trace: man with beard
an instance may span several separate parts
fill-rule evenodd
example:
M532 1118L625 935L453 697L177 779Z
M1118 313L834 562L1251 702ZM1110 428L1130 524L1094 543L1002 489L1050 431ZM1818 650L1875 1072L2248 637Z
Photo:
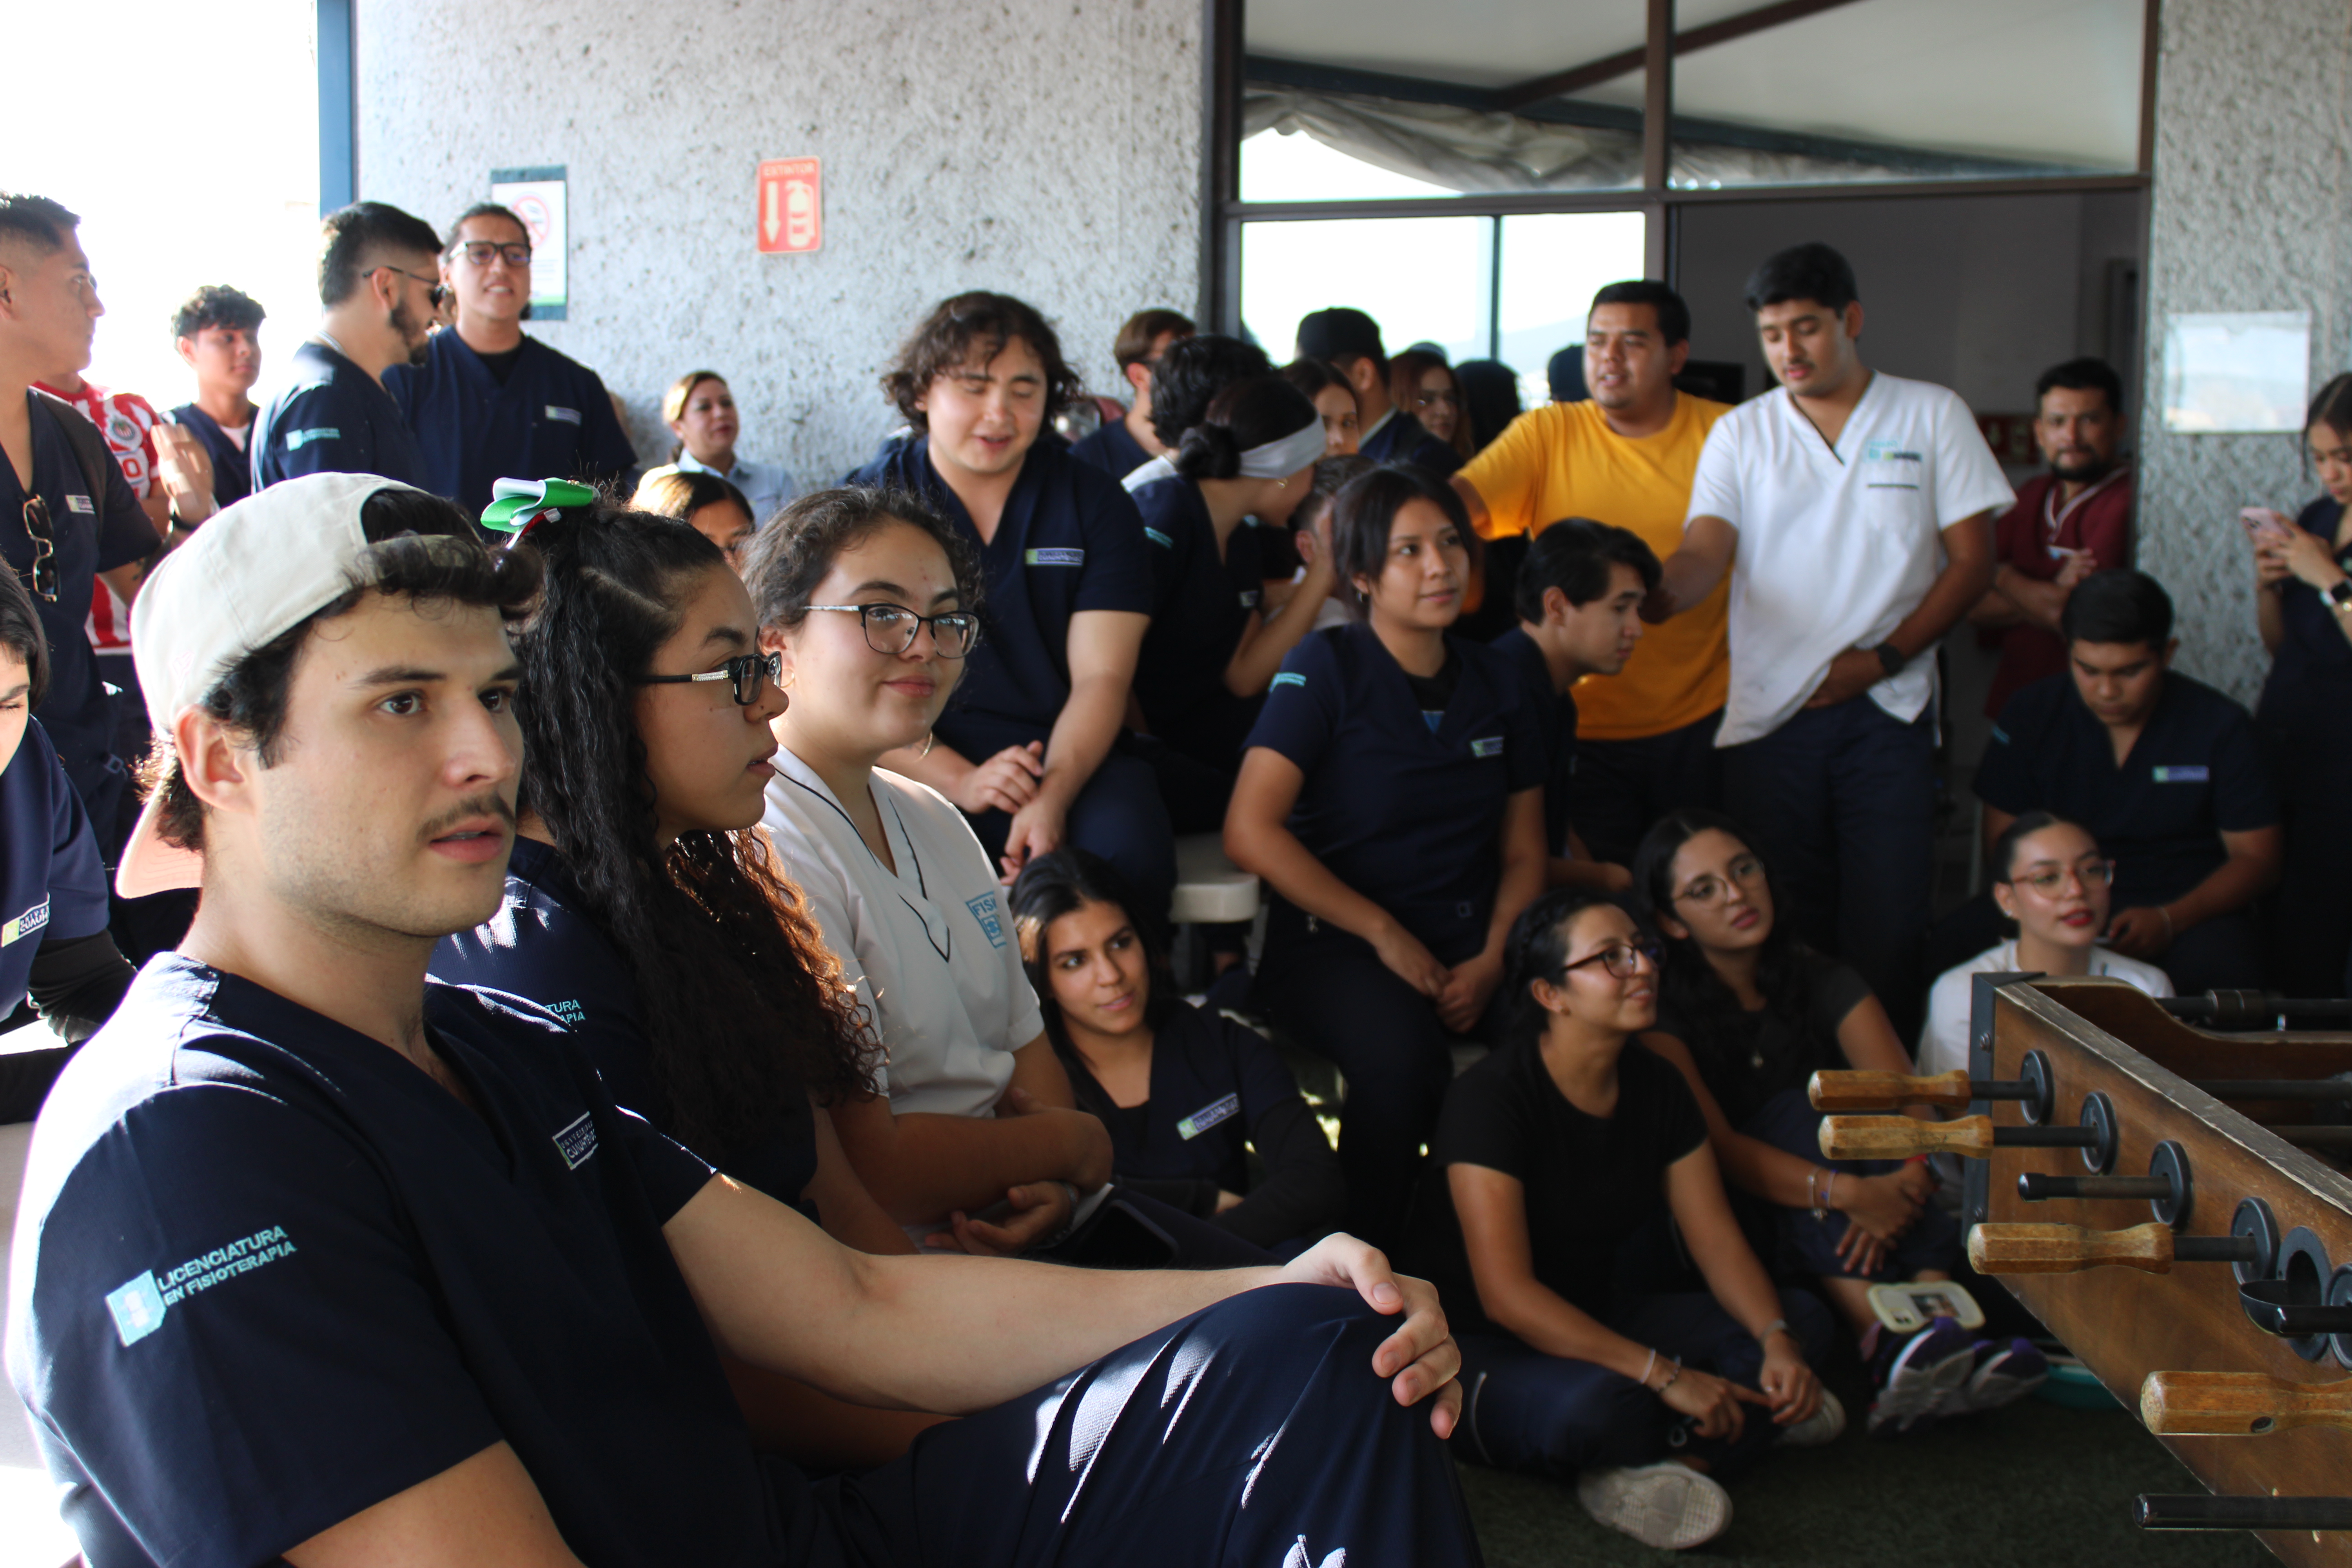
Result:
M386 204L361 201L323 219L318 272L322 314L318 331L293 353L294 382L272 402L250 447L254 489L299 475L331 471L372 473L421 487L426 483L426 468L397 404L383 384L385 372L394 365L423 363L431 321L445 294L438 277L438 237L424 221Z
M2095 572L2124 567L2129 561L2136 485L2128 465L2116 455L2123 430L2121 381L2115 369L2097 358L2070 360L2043 373L2036 383L2035 441L2051 471L2025 485L1996 526L1995 582L1969 614L1969 620L2001 654L1984 711L1994 718L2017 689L2067 668L2060 619L2074 585Z

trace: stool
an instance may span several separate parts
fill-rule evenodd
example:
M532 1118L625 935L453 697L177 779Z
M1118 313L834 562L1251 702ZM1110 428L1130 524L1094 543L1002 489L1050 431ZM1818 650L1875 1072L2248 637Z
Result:
M1174 844L1178 872L1177 882L1169 915L1170 925L1245 923L1255 920L1260 905L1259 879L1235 867L1223 853L1221 834L1207 833L1178 837Z

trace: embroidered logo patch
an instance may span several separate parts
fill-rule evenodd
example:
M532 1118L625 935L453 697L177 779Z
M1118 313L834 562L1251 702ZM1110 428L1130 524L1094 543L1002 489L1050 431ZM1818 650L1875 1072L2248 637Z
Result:
M1032 566L1062 566L1077 567L1083 565L1086 552L1083 548L1040 548L1027 550L1024 553L1025 563Z
M1176 1124L1181 1138L1189 1141L1237 1114L1239 1110L1238 1094L1234 1092L1197 1110Z
M1864 457L1865 461L1899 461L1917 464L1923 461L1921 453L1901 449L1895 442L1885 440L1873 440L1865 444Z
M1297 686L1303 688L1306 683L1304 675L1294 672L1281 672L1273 677L1269 687L1269 690L1286 685Z
M297 1249L282 1226L269 1226L168 1269L160 1279L152 1270L143 1272L103 1297L122 1344L127 1347L160 1329L169 1308L199 1292L294 1254Z
M583 1112L578 1118L554 1134L552 1140L569 1168L575 1170L597 1152L597 1134L590 1113Z
M297 451L307 446L320 441L340 439L340 430L336 426L290 430L285 437L288 451Z
M1172 549L1172 539L1165 532L1147 525L1144 531L1148 539L1164 548Z
M2158 765L2152 769L2153 780L2158 784L2179 783L2210 783L2210 768L2200 765Z
M70 512L94 515L95 506L91 497L78 493L68 493L66 498L67 509Z
M547 1008L567 1029L577 1029L584 1021L584 1007L577 999L565 999L545 1005Z
M1475 758L1489 758L1503 755L1506 740L1501 736L1486 737L1471 741L1471 752Z
M556 405L545 405L544 416L551 420L578 425L583 423L580 410Z
M11 946L21 938L38 932L46 927L50 919L50 900L46 896L42 900L18 916L0 925L0 947Z
M1007 939L1002 916L1002 909L997 893L990 891L966 900L966 905L992 947L1000 950L1005 947Z

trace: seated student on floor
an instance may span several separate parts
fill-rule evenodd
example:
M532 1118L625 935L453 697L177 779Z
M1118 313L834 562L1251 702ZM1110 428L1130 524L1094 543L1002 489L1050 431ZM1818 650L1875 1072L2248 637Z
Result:
M1172 834L1150 763L1121 750L1121 735L1138 654L1148 625L1152 586L1141 521L1119 482L1072 458L1062 441L1040 434L1080 390L1052 329L1031 306L1004 295L973 292L941 301L908 338L883 384L917 435L850 476L849 483L898 488L920 497L970 542L987 582L987 634L975 647L959 703L889 763L898 773L937 790L968 816L1007 885L1028 858L1071 842L1110 858L1146 897L1163 908L1176 883Z
M761 668L720 665L727 680L684 679L714 650L713 628L746 631L740 659L751 660L751 608L740 581L702 534L667 518L596 504L583 486L556 512L530 500L489 525L523 529L547 567L541 600L516 642L529 700L520 705L525 759L503 907L486 923L444 940L431 962L435 978L525 997L557 1015L592 1060L614 1100L734 1179L806 1213L843 1244L875 1254L915 1249L857 1180L826 1118L811 1106L872 1096L876 1064L830 953L758 827L765 772L745 761L773 747L767 725L784 700ZM896 1455L925 1423L920 1416L836 1407L782 1379L730 1362L729 1373L759 1440L803 1460L875 1463Z
M47 689L49 668L47 636L26 589L13 570L0 570L0 900L5 942L0 942L0 1018L14 1013L26 998L66 1044L0 1056L0 1124L32 1121L67 1058L114 1011L134 973L110 935L107 878L93 829L44 729L33 716Z
M1326 361L1302 357L1283 367L1280 374L1312 400L1324 426L1327 457L1356 456L1360 448L1360 426L1354 395L1349 379Z
M1345 1184L1335 1153L1286 1066L1260 1035L1178 994L1159 923L1134 913L1132 896L1108 863L1083 851L1065 849L1031 863L1012 890L1013 912L1026 970L1079 1106L1100 1118L1112 1135L1115 1179L1124 1187L1174 1205L1280 1256L1287 1256L1339 1226L1345 1207ZM1253 1148L1266 1168L1265 1181L1253 1186L1248 1171Z
M1451 1069L1449 1037L1476 1031L1502 984L1505 942L1514 918L1541 890L1543 754L1514 670L1500 653L1449 636L1471 563L1472 536L1458 497L1441 480L1410 465L1376 469L1348 484L1332 503L1333 567L1363 619L1304 638L1285 661L1252 732L1225 824L1224 847L1236 865L1263 878L1272 900L1253 1000L1269 1019L1341 1069L1349 1084L1339 1152L1349 1187L1350 1229L1385 1246L1396 1236Z
M1681 1072L1706 1119L1712 1143L1730 1184L1768 1205L1783 1267L1815 1278L1858 1337L1877 1390L1868 1422L1874 1435L1895 1436L1937 1418L2010 1403L2037 1384L2047 1367L2026 1342L1973 1342L1946 1317L1906 1339L1883 1332L1867 1299L1872 1282L1948 1279L1960 1257L1960 1238L1951 1216L1927 1204L1937 1184L1924 1161L1823 1162L1807 1082L1823 1068L1909 1072L1911 1064L1882 1005L1853 969L1809 949L1778 916L1771 876L1743 829L1717 812L1685 809L1664 817L1644 838L1633 867L1637 911L1665 940L1657 1020L1643 1042Z
M1581 886L1613 894L1629 891L1633 881L1626 867L1595 860L1571 825L1571 806L1577 752L1578 710L1573 688L1587 676L1613 677L1622 670L1644 631L1638 606L1660 579L1661 564L1648 545L1629 530L1573 517L1539 530L1528 550L1515 589L1517 624L1492 645L1517 661L1547 758L1544 819L1548 886Z
M2249 908L2278 878L2283 851L2278 804L2251 718L2242 705L2209 686L2168 668L2175 648L2172 601L2154 579L2136 570L2095 573L2075 587L2062 614L2070 668L2021 689L2002 710L1973 783L1988 846L1998 840L2012 818L2039 808L2084 826L2116 866L2105 947L2121 956L2160 965L2183 993L2261 985L2263 953ZM1997 931L1990 898L1979 896L1943 922L1936 945L1946 964L1992 942Z
M845 1250L789 1207L723 1176L614 1104L555 1016L518 1000L425 981L435 945L500 907L522 742L510 706L520 674L505 633L537 589L534 554L488 555L459 509L367 475L289 479L221 513L146 581L132 613L160 774L121 875L132 886L201 877L204 899L181 952L158 958L59 1079L33 1142L18 1233L8 1368L89 1563L653 1563L1172 1562L1276 1562L1304 1535L1310 1562L1339 1549L1448 1564L1476 1561L1442 1436L1458 1409L1454 1353L1433 1292L1350 1238L1330 1238L1282 1270L1103 1273L969 1258L875 1258ZM713 1346L864 1405L963 1412L887 1467L817 1484L751 1449ZM1157 1394L1175 1376L1192 1378L1174 1419Z
M1685 1549L1727 1528L1732 1507L1725 1489L1777 1440L1805 1447L1832 1441L1844 1427L1843 1411L1811 1369L1832 1348L1832 1316L1809 1294L1777 1290L1738 1229L1694 1093L1670 1066L1632 1042L1657 1018L1658 951L1620 906L1590 890L1559 889L1536 900L1513 931L1512 1024L1507 1042L1453 1083L1434 1137L1410 1255L1433 1272L1456 1322L1468 1402L1454 1447L1463 1458L1577 1482L1579 1499L1595 1519L1655 1547ZM1637 1235L1670 1216L1706 1280L1706 1292L1639 1295L1621 1285L1617 1259Z
M1154 580L1152 623L1142 644L1134 685L1137 704L1148 731L1189 766L1160 768L1160 788L1176 831L1190 834L1220 828L1244 740L1269 682L1309 626L1312 614L1263 605L1262 530L1282 529L1310 490L1323 437L1311 404L1279 376L1265 375L1235 383L1221 392L1175 450L1173 476L1143 485L1131 492L1143 519ZM1313 603L1328 595L1333 578L1328 557L1309 566L1300 588Z
M853 488L805 495L761 531L747 574L763 652L776 653L791 702L774 721L773 778L766 784L766 830L850 984L885 1056L887 1099L836 1100L831 1115L854 1167L890 1215L929 1244L1095 1262L1118 1253L1140 1221L1176 1241L1181 1260L1198 1267L1260 1258L1235 1236L1112 1185L1112 1142L1097 1119L1078 1110L1026 975L999 881L966 821L936 792L878 765L919 745L949 701L981 630L982 584L962 537L910 495Z
M628 504L632 509L684 521L721 550L730 567L740 576L743 552L757 529L748 499L729 480L713 474L680 468L656 470L641 479Z

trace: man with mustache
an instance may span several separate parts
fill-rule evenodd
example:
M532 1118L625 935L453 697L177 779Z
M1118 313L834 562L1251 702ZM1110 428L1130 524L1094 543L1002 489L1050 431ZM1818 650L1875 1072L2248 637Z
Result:
M1996 572L1992 587L1969 612L1969 619L2001 654L1984 710L1994 718L2018 689L2067 668L2060 619L2074 586L2094 572L2128 565L2136 495L2132 470L2116 454L2123 433L2121 380L2114 369L2099 359L2072 359L2043 373L2036 384L2035 442L2051 470L2027 484L1995 527Z

